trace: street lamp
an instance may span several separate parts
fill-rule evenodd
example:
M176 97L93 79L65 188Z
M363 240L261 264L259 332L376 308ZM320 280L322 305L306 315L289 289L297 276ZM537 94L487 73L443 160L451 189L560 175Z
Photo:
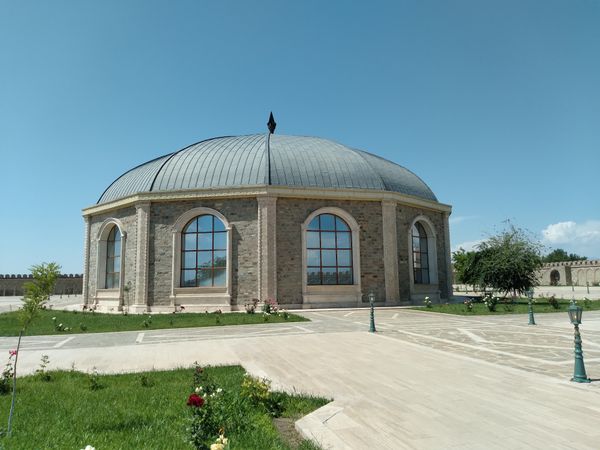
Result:
M368 297L370 305L370 325L369 332L373 332L372 333L376 332L375 324L374 319L374 310L375 294L371 291L368 295Z
M574 342L575 346L574 353L574 374L571 381L583 383L588 383L591 381L587 376L585 369L582 348L582 342L579 330L579 326L581 322L583 308L576 305L574 298L568 308L568 312L570 321L574 326Z
M529 300L528 304L529 320L529 325L536 325L534 317L533 306L532 306L534 291L533 289L529 289L526 294Z

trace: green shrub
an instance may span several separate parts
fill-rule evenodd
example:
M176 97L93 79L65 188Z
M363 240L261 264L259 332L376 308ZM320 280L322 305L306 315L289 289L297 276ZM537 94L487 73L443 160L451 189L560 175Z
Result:
M103 386L100 381L100 377L98 373L96 368L94 367L88 377L89 390L95 391L103 388Z
M37 377L42 381L47 382L51 381L52 378L49 372L46 370L50 362L48 355L43 354L41 357L40 366L35 372Z
M9 358L7 362L0 378L0 395L6 395L10 393L12 388L11 384L14 374L13 357L16 356L16 352L10 350L9 354Z
M496 306L498 302L498 298L496 297L492 297L492 295L488 293L484 299L484 303L490 312L495 312L496 310Z
M139 378L140 384L142 387L151 387L153 386L153 382L150 379L146 374L142 374Z
M549 304L556 310L560 309L560 307L561 307L559 302L555 297L553 294L549 299L548 297L548 304Z

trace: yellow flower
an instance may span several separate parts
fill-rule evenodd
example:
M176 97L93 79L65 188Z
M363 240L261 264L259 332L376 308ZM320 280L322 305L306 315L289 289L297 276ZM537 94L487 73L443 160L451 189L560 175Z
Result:
M210 450L224 450L225 447L224 444L218 443L216 443L211 445Z

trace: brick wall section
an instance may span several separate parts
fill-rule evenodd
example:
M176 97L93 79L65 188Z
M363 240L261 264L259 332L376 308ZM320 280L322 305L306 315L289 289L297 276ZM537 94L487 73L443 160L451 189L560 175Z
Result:
M443 213L429 210L405 206L406 205L397 205L397 237L399 260L399 272L400 300L405 301L410 300L410 271L413 267L409 267L409 240L408 238L411 234L410 226L416 217L420 215L426 216L434 225L436 234L437 248L438 281L441 298L448 298L447 286L446 282L449 268L446 268L444 226L444 218Z
M151 305L170 305L172 258L172 237L173 225L179 216L192 208L205 207L215 209L225 216L232 226L232 303L240 305L258 296L258 219L256 198L241 199L207 200L152 203L150 208L149 225L149 235L148 300ZM385 299L385 286L381 202L277 198L276 238L277 254L277 300L282 304L302 304L302 249L301 226L311 212L323 207L339 207L353 216L359 225L361 277L362 293L366 295L372 290L378 299ZM410 300L410 284L408 261L410 225L416 216L421 215L428 217L435 227L437 238L438 279L441 298L447 298L444 226L443 213L398 204L396 211L399 270L400 301ZM125 283L130 282L135 286L136 248L136 207L128 207L123 209L95 216L91 218L89 272L89 294L91 299L96 295L97 266L97 236L101 223L108 218L118 218L123 223L127 236L125 262Z
M258 267L257 256L258 252L257 229L257 201L253 198L246 199L229 199L221 201L193 201L162 203L152 203L150 210L149 239L149 268L148 297L150 305L170 305L171 283L173 225L179 216L191 209L199 207L205 207L213 209L224 215L232 226L232 295L232 303L241 305L257 296L258 276Z
M385 299L381 202L344 201L334 200L311 200L278 198L277 203L277 258L278 274L277 281L278 301L282 304L302 304L302 249L301 226L311 212L323 207L338 207L345 210L355 218L360 228L360 235L361 279L362 291L366 296L372 289L378 299Z
M117 210L91 217L90 236L89 277L87 277L90 301L96 295L98 262L97 260L98 252L98 233L103 222L109 218L115 218L120 220L127 235L125 251L124 269L125 285L129 282L135 287L136 248L137 222L135 207L128 207L121 210Z

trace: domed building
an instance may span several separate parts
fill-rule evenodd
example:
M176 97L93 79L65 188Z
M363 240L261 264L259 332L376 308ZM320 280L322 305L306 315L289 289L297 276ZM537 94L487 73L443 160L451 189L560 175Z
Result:
M436 302L452 295L448 218L452 207L439 202L429 187L417 176L405 168L373 154L316 137L274 135L274 122L270 122L270 133L209 139L142 164L121 175L102 194L96 204L82 211L86 223L83 296L85 304L105 311L170 312L183 307L187 311L241 310L253 299L275 299L286 308L354 307L368 304L368 294L372 292L378 305L421 304L425 296Z

